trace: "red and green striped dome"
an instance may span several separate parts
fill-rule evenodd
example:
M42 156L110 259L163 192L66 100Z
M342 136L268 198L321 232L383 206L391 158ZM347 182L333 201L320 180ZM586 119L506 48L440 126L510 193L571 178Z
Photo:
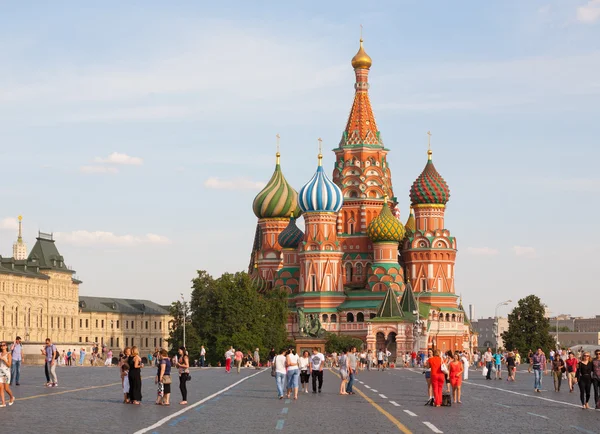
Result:
M428 151L428 161L423 171L415 181L410 190L410 195L412 206L419 205L433 204L444 205L449 201L450 195L450 191L446 182L436 170L431 157L431 151Z

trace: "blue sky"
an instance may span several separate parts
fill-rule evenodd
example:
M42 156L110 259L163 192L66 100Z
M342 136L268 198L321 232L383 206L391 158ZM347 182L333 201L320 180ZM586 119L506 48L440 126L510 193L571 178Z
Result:
M595 246L600 240L596 232L575 235L584 226L592 229L599 211L600 178L596 166L600 153L600 0L423 2L416 1L383 1L365 6L365 2L231 2L222 7L213 2L105 2L95 5L79 2L0 2L0 167L4 181L0 187L0 253L10 257L17 215L24 214L25 237L31 248L38 229L57 233L58 248L83 281L81 294L140 297L167 303L188 290L197 268L216 274L247 268L256 222L250 203L273 171L276 133L281 135L282 169L297 190L315 173L318 136L328 150L338 145L352 103L354 75L349 62L358 48L359 24L363 24L366 50L374 60L370 75L372 104L383 139L390 151L389 161L403 219L408 215L408 190L426 162L426 131L431 130L435 165L448 182L452 193L445 224L458 239L457 288L466 304L475 303L477 316L493 314L496 303L536 293L555 312L583 315L597 314L598 283L593 277ZM324 165L333 168L333 152L325 152Z

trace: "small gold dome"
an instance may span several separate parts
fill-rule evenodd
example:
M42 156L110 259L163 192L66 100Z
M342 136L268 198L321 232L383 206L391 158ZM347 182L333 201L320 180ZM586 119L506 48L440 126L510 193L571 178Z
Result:
M372 64L372 60L365 51L363 47L363 41L361 37L360 42L360 47L356 55L352 59L352 65L354 69L370 69Z

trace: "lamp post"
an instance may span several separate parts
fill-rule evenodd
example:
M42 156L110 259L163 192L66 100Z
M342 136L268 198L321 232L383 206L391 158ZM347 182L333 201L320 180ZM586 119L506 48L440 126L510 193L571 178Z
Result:
M495 341L496 345L495 352L497 353L498 349L499 335L498 312L498 309L502 306L508 305L508 304L512 302L513 301L509 299L509 300L499 303L497 305L495 309Z
M181 293L182 306L183 310L183 345L185 348L186 344L186 325L187 313L186 304L183 293Z
M413 326L416 339L415 341L416 345L416 352L420 351L420 339L422 328L425 322L420 319L419 298L425 293L427 293L431 291L426 290L414 295L417 303L416 308L417 308L415 313L413 310L413 314L416 314L416 318L415 322ZM410 285L409 281L406 286Z

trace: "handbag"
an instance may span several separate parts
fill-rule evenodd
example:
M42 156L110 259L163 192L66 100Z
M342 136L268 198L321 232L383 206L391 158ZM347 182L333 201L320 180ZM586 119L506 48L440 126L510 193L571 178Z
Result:
M441 371L445 374L449 374L448 366L444 363L442 363L441 366Z
M275 360L273 360L271 370L271 375L272 377L276 377L276 369Z
M162 383L166 385L167 385L172 383L171 376L169 375L163 375L162 379Z
M483 376L487 376L488 372L488 369L485 365L482 370L482 374Z

